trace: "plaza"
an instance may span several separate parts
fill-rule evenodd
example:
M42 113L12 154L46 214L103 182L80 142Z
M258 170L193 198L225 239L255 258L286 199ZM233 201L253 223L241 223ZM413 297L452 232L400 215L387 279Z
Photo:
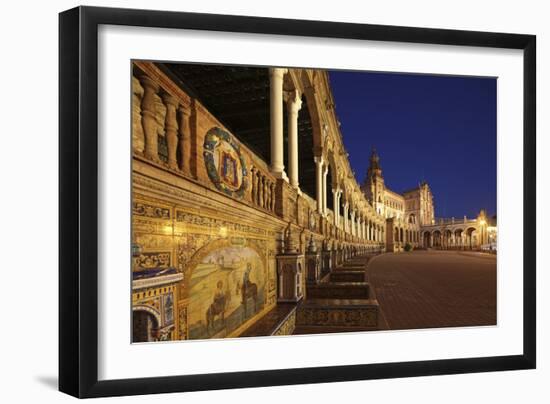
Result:
M497 279L496 256L488 253L456 251L416 251L411 253L399 254L385 254L373 259L368 268L369 279L374 289L386 322L389 329L400 329L496 325L497 321L496 301L497 297Z

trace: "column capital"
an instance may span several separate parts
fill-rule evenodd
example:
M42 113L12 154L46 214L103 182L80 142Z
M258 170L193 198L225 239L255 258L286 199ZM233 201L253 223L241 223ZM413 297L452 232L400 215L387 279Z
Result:
M314 156L314 162L317 164L323 164L324 160L323 156Z
M296 89L286 93L286 99L288 110L289 113L293 114L297 114L300 109L301 109L302 105L301 95L299 91Z
M273 68L269 68L269 74L270 78L282 78L288 71L288 69L286 68L275 68L271 67Z

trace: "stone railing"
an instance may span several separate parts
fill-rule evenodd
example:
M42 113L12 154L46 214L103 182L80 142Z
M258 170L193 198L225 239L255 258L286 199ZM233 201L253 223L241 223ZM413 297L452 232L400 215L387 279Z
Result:
M445 218L439 217L434 219L434 226L443 225L448 225L466 223L471 223L476 222L476 219L469 219L465 217L461 218Z
M275 202L276 182L275 178L260 168L253 165L249 170L250 176L250 201L256 206L271 212L275 212Z
M219 127L227 132L243 158L238 160L237 164L242 164L244 168L243 179L246 183L241 192L224 192L225 196L233 197L254 207L274 214L277 196L277 180L272 176L266 163L242 143L221 124L198 100L191 97L177 86L152 63L136 61L132 83L133 109L132 123L133 153L135 157L145 160L178 176L192 180L212 189L220 190L208 175L208 170L205 166L202 147L207 131L213 127Z

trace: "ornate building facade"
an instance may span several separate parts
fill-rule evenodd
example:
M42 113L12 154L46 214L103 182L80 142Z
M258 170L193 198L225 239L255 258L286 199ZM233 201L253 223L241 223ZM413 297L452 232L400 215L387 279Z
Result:
M310 69L258 68L134 61L132 73L132 298L134 342L290 334L298 330L314 332L321 327L339 329L376 329L378 325L378 306L359 263L354 257L401 250L407 242L416 248L423 244L422 231L434 225L432 196L426 183L402 196L385 188L378 157L373 154L367 183L360 187L347 159L326 71Z
M406 191L401 194L393 191L385 185L379 156L373 149L369 166L362 189L369 203L374 207L377 214L385 217L387 226L386 251L402 251L407 243L412 248L465 249L481 249L496 250L496 218L488 218L483 209L475 219L435 218L434 197L428 184L424 180L415 188Z

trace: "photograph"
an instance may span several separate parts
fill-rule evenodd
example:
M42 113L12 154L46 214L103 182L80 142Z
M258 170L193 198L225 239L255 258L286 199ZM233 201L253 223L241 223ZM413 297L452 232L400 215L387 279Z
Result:
M497 222L497 77L424 74L282 66L260 66L132 59L131 63L131 104L127 107L131 128L131 247L131 340L135 343L334 333L379 332L456 327L498 327L497 296L498 227ZM523 167L521 152L511 164Z

